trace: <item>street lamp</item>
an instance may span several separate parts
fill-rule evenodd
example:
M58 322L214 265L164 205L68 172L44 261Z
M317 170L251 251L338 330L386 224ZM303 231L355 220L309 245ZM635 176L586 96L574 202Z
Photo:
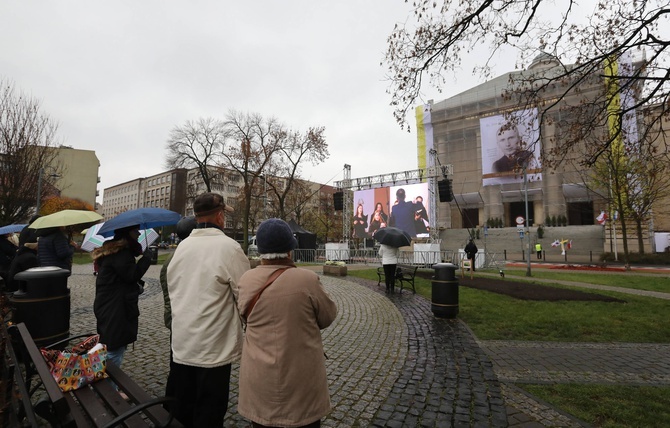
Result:
M44 167L41 167L39 171L38 178L37 197L36 206L36 210L35 214L39 214L39 211L41 207L42 187L42 183L44 172ZM55 174L50 174L49 177L54 178L58 178L61 176L60 175L53 173Z

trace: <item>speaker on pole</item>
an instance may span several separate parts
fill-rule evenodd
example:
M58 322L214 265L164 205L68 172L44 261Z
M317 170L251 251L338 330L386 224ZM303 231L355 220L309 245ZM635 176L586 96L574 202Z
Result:
M452 181L449 179L445 179L438 181L438 185L439 201L442 202L450 202L453 200L452 187Z
M338 191L333 194L334 204L334 209L337 211L342 211L343 209L343 193L342 191Z

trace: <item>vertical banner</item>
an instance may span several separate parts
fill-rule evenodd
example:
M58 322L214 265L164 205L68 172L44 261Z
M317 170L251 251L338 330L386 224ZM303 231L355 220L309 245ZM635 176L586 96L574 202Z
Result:
M431 113L431 104L425 104L425 105L417 107L415 113L416 118L417 140L417 160L418 168L421 169L431 166L428 161L430 158L429 152L434 148L433 137L433 133Z

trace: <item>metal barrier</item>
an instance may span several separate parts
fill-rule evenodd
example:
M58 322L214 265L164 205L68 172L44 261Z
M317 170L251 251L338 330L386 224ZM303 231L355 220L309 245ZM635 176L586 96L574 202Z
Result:
M343 261L349 264L379 265L381 264L377 250L373 248L366 248L362 249L319 249L315 250L309 249L299 249L293 250L293 260L297 263L307 263L322 264L328 260L339 261ZM431 268L434 264L442 262L453 262L454 258L454 251L450 250L446 250L438 252L424 251L401 250L399 256L399 264L415 265L422 267Z

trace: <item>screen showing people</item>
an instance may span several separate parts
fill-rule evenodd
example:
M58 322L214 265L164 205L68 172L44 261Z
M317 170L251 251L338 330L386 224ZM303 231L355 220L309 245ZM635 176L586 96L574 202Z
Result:
M364 239L373 238L377 230L389 226L397 227L405 231L412 237L429 237L430 225L428 208L429 206L428 183L420 183L382 188L354 191L354 208L352 226L352 238Z
M526 169L530 181L541 181L539 131L537 117L537 109L512 112L508 115L499 115L480 119L482 150L482 162L483 184L488 185L523 181L523 170Z

